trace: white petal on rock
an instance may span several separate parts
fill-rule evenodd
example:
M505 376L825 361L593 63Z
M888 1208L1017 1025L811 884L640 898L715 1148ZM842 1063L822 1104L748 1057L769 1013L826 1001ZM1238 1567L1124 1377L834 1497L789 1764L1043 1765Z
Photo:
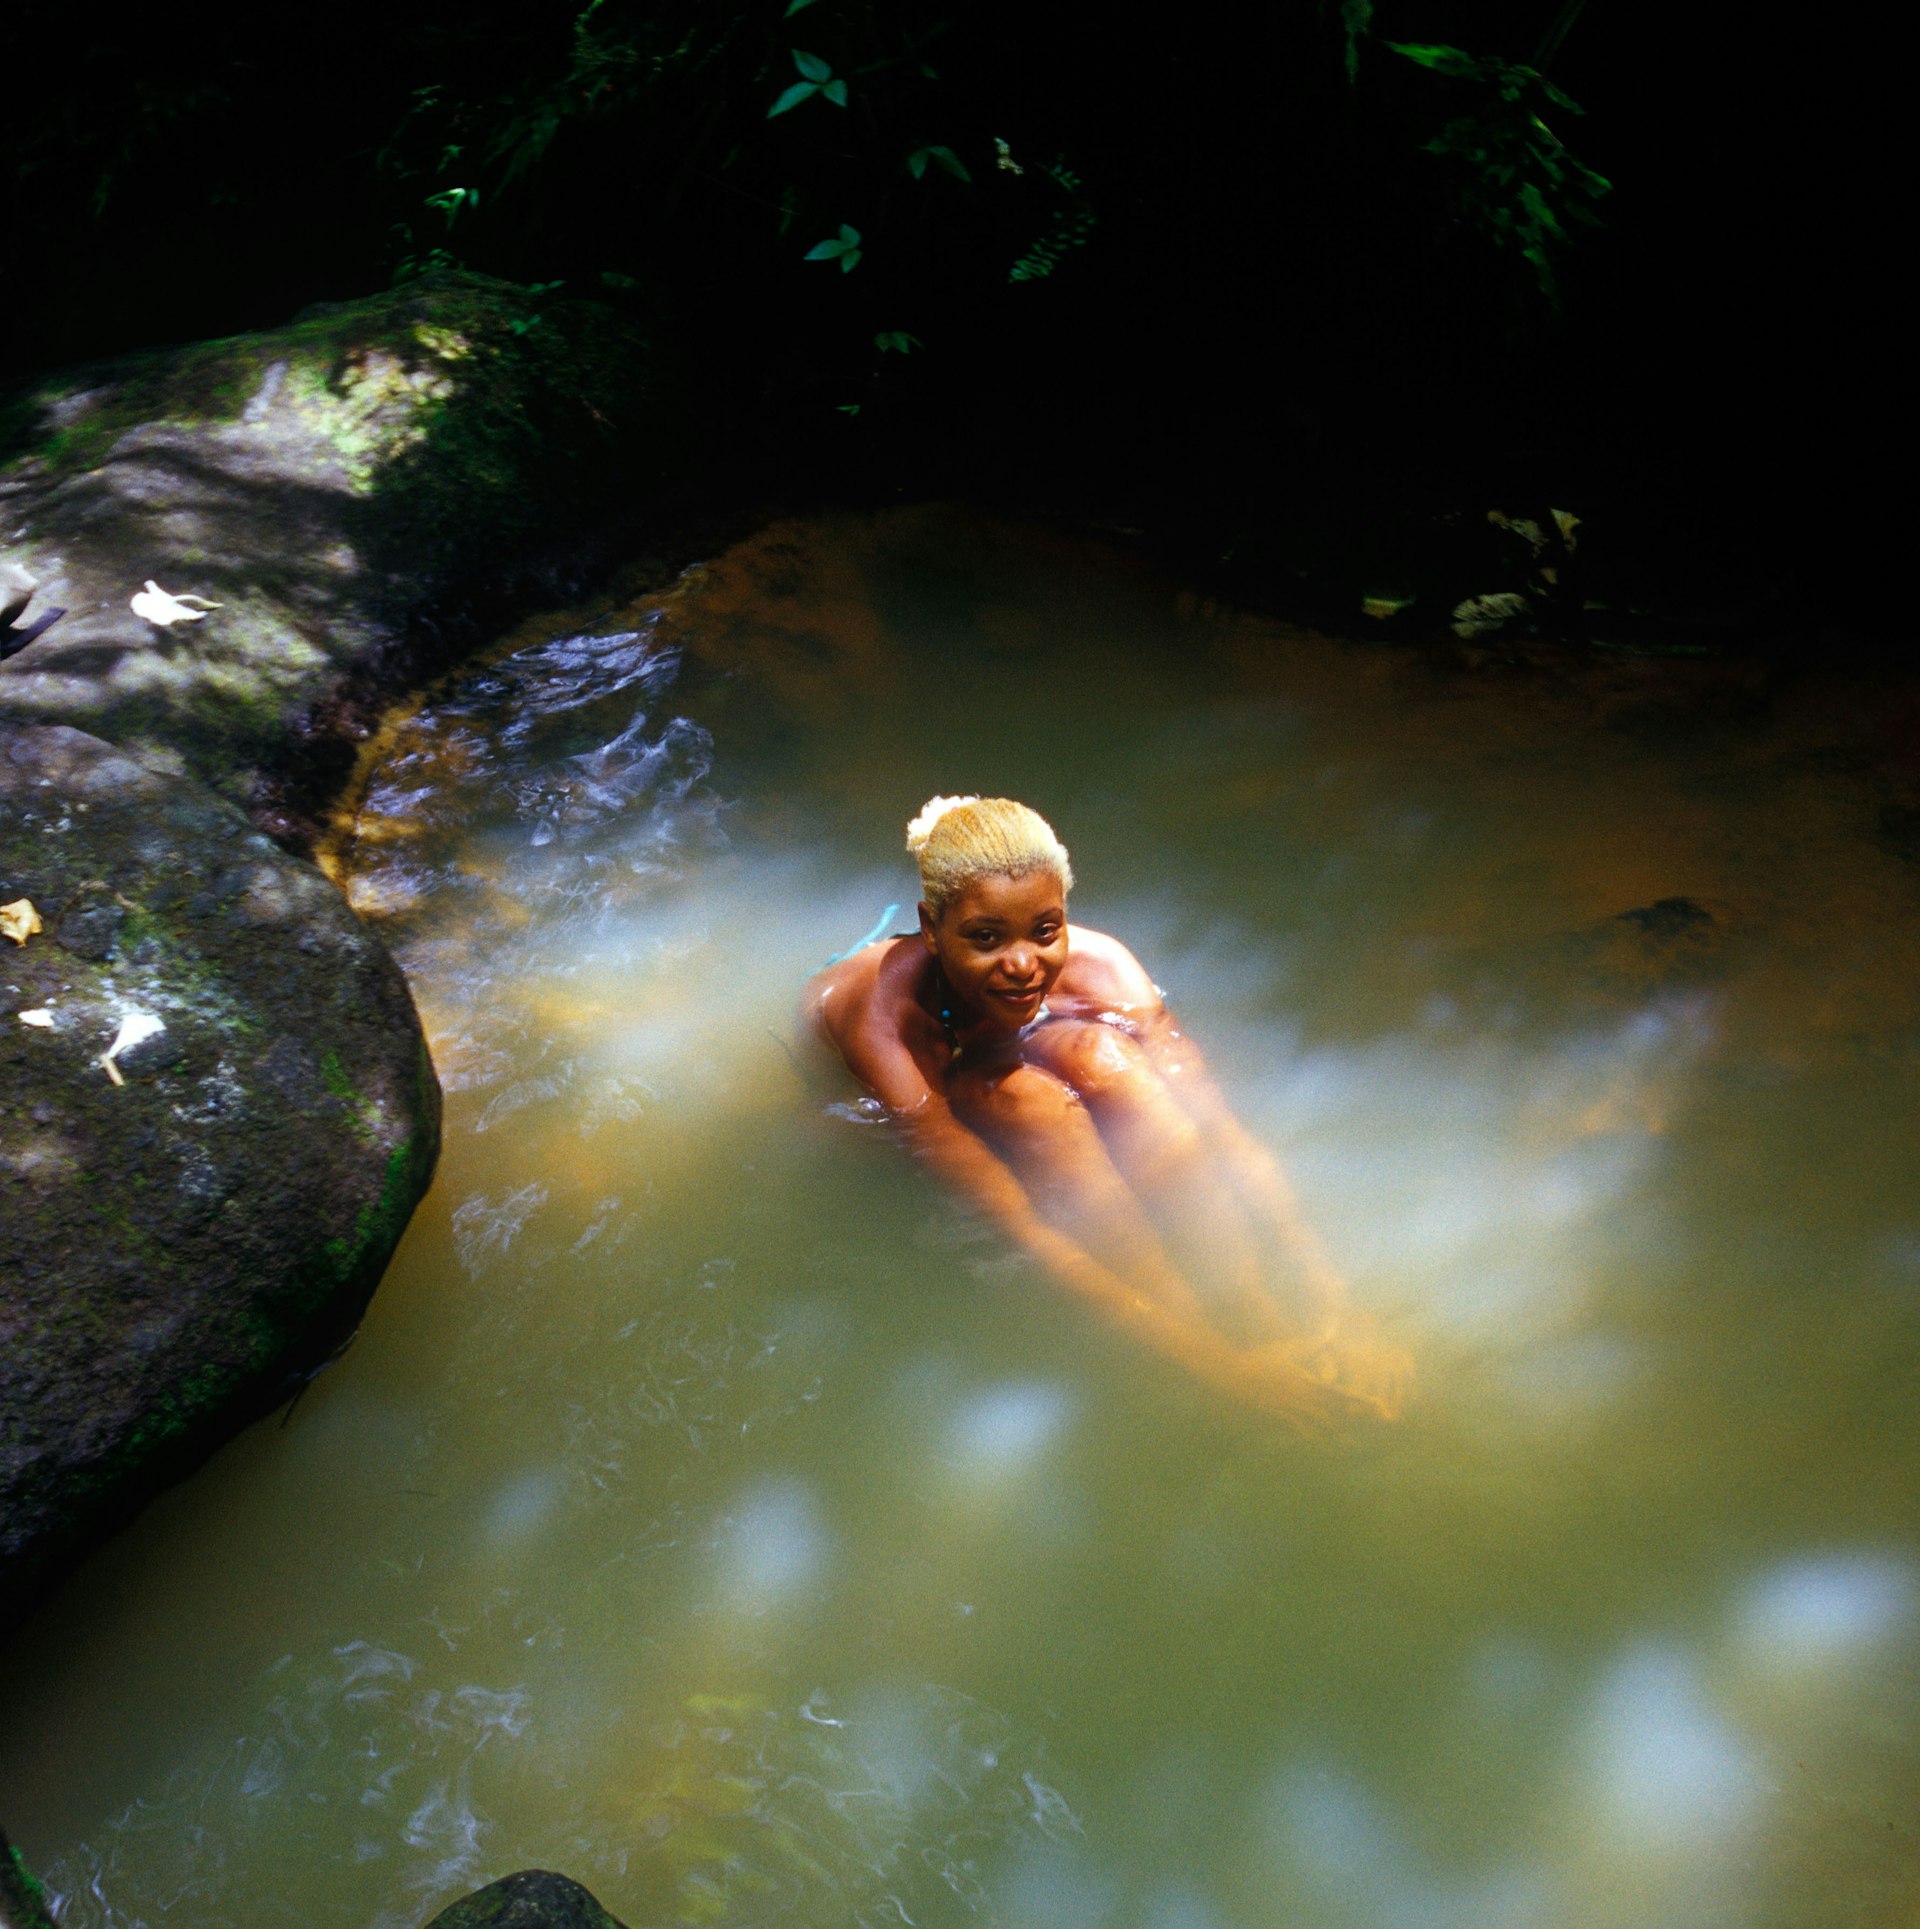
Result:
M52 1029L56 1026L54 1014L45 1007L18 1012L18 1021L33 1028Z
M134 612L159 627L169 627L178 622L203 620L208 611L223 606L191 593L174 594L163 589L153 579L148 579L142 591L136 592L130 600L130 606ZM200 604L201 608L191 608L190 604Z
M155 1015L139 1011L133 1011L126 1014L112 1043L103 1056L110 1060L148 1038L163 1032L166 1028L163 1021Z

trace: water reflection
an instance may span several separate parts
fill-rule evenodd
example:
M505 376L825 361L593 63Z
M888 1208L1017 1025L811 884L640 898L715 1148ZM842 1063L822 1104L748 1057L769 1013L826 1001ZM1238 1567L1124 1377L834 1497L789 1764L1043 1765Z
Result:
M1641 1644L1628 1649L1609 1668L1596 1689L1588 1719L1585 1786L1576 1795L1603 1843L1625 1859L1694 1861L1724 1853L1758 1823L1768 1782L1760 1757L1714 1705L1697 1664L1686 1653L1665 1645Z
M763 1614L777 1609L816 1581L827 1554L827 1536L814 1497L803 1482L775 1479L757 1483L739 1502L723 1526L720 1548L719 1598L736 1613Z
M1739 1612L1738 1639L1758 1668L1819 1674L1838 1667L1867 1665L1882 1657L1893 1642L1913 1639L1920 1610L1920 1572L1911 1558L1871 1554L1844 1554L1800 1559L1780 1565L1758 1577L1746 1592Z
M1448 683L1416 665L1197 610L1109 558L958 515L770 531L664 597L535 636L453 683L388 737L352 830L349 887L408 968L450 1096L446 1162L358 1343L281 1428L251 1433L97 1562L6 1665L0 1811L66 1897L63 1929L159 1921L412 1925L471 1881L528 1863L569 1869L634 1923L1116 1925L1129 1929L1831 1929L1920 1907L1905 1847L1920 1786L1920 1424L1911 1178L1920 1112L1920 906L1788 720L1671 743L1591 692ZM853 1102L812 1091L790 1053L797 986L907 891L898 820L955 784L1035 795L1073 845L1085 922L1121 933L1151 965L1248 1121L1281 1153L1358 1299L1418 1341L1427 1401L1391 1439L1312 1449L1229 1412L1097 1332L911 1175Z

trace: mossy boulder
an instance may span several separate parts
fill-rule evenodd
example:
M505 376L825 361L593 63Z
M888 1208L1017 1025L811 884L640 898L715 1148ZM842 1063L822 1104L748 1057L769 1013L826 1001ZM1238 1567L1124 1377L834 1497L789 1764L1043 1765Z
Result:
M611 502L644 500L680 463L667 382L643 330L602 305L450 272L362 301L314 310L283 329L148 354L46 380L0 410L0 585L31 591L12 628L17 635L56 608L65 614L0 667L0 717L77 725L161 770L194 776L278 833L271 816L292 749L315 735L353 687L387 694L413 680L455 597L507 595L516 576L604 517ZM219 606L162 626L130 606L147 581Z
M0 1628L19 1616L57 1571L244 1424L283 1398L351 1332L429 1176L438 1150L440 1098L412 1002L398 969L318 869L286 853L195 782L161 774L77 729L0 725L0 904L30 903L14 922L25 942L0 942L0 1221L8 1229L0 1298Z
M0 948L0 1198L9 1258L0 1286L0 1627L63 1565L294 1385L351 1330L433 1168L440 1096L400 973L320 874L279 847L303 849L362 720L532 598L559 599L594 558L590 533L614 530L681 468L671 394L644 331L604 306L451 272L363 301L312 310L281 330L139 355L44 381L0 407L0 903L30 899L47 928Z
M456 1903L432 1918L426 1929L623 1929L623 1925L602 1908L589 1891L569 1878L548 1871L530 1870L506 1876Z

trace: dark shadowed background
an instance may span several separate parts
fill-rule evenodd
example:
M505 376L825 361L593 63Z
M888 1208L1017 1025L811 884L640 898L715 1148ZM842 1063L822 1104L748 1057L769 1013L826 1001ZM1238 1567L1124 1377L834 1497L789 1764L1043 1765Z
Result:
M863 491L964 489L1172 531L1274 595L1330 609L1446 576L1488 507L1581 514L1585 558L1601 591L1802 637L1906 628L1895 554L1907 395L1891 290L1906 232L1905 68L1861 18L1807 14L1776 33L1735 14L1575 0L1323 0L1261 9L1193 4L1132 16L1083 5L664 0L476 0L284 10L201 3L107 13L27 0L10 26L4 354L11 377L163 341L236 332L374 289L440 260L635 308L684 353L714 477L802 477ZM1568 154L1610 185L1598 198L1503 169L1540 109L1539 152ZM1572 106L1405 56L1396 42L1542 71ZM811 72L813 89L775 117L767 109Z

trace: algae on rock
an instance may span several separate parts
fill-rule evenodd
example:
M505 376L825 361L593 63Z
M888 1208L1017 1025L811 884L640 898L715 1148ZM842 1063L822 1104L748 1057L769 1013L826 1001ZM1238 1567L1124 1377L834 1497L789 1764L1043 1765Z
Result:
M583 1886L564 1876L542 1870L526 1870L501 1878L448 1907L431 1919L426 1929L624 1929Z
M299 1382L351 1331L430 1176L438 1144L440 1091L400 972L320 873L268 840L302 847L330 776L345 776L356 718L445 660L454 597L495 614L610 509L641 505L679 465L669 395L645 335L607 308L447 272L359 302L313 309L280 330L143 354L43 382L0 409L0 580L18 649L0 652L0 902L30 897L47 928L0 959L0 1205L18 1261L0 1286L0 1628L77 1555Z
M602 513L609 498L641 499L677 466L670 407L651 344L635 326L596 302L562 302L477 276L443 272L371 299L313 310L283 329L145 354L39 383L0 411L0 567L36 586L23 621L56 606L66 615L0 671L0 716L86 728L156 768L193 776L260 817L289 749L354 679L404 680L420 645L408 632L462 585L496 589L535 557ZM146 580L220 604L204 621L160 629L129 607Z
M78 730L0 727L0 896L27 896L46 909L46 930L0 957L0 1206L14 1254L0 1306L0 1627L19 1614L60 1567L294 1386L352 1329L430 1176L438 1143L439 1095L405 981L328 881L187 780L159 775ZM111 1078L101 1060L129 1012L147 1019ZM45 1012L50 1024L21 1026L18 1011Z

